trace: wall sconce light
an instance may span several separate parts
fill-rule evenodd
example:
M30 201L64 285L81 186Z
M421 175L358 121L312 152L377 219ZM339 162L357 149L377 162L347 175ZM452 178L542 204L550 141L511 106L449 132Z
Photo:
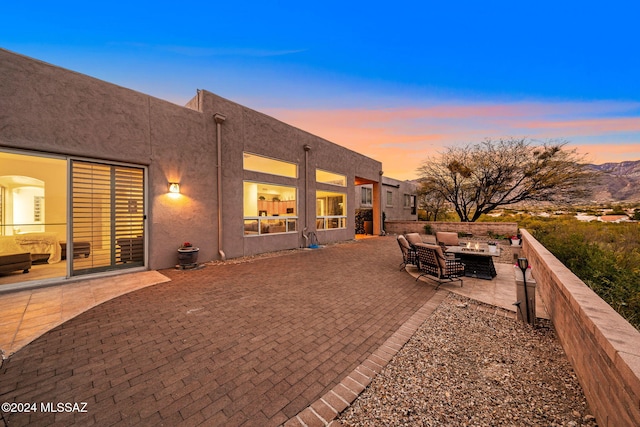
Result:
M169 185L169 192L175 194L179 194L180 192L180 187L179 183L174 182L170 182Z

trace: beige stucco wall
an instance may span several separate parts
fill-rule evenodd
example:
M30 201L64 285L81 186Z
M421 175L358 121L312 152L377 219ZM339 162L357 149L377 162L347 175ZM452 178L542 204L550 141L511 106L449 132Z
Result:
M408 181L402 181L387 177L383 177L382 194L382 210L384 211L386 220L394 221L395 220L400 221L405 220L417 220L417 206L415 210L416 213L412 213L412 208L404 206L404 198L405 194L415 196L417 193L417 189L415 184ZM387 205L387 191L392 193L393 201L392 205Z
M221 125L221 149L223 249L228 258L275 250L301 247L305 242L301 234L306 221L310 232L315 229L315 188L342 192L347 195L347 229L318 231L320 244L354 238L354 188L356 177L378 183L380 179L381 163L206 91L201 91L184 107L4 50L0 50L0 148L59 154L67 158L74 156L87 159L120 162L148 167L147 206L148 266L153 269L172 267L177 261L177 248L183 241L190 241L200 248L199 261L219 259L218 245L217 150L215 113L223 114L227 119ZM244 179L296 186L299 190L299 229L298 233L248 237L243 236L243 184ZM243 170L243 151L297 163L299 167L298 178L275 177ZM347 187L342 188L315 182L315 168L346 175ZM177 199L168 195L168 182L180 182L181 194ZM305 168L305 146L311 147L307 153L308 172Z
M347 195L347 228L336 230L319 230L316 234L320 244L354 238L355 208L354 188L356 177L380 181L381 163L282 122L276 119L218 96L208 91L200 91L196 100L191 100L190 105L198 105L208 118L219 112L227 118L221 126L223 205L223 249L228 258L302 246L306 244L302 234L305 224L309 231L315 231L315 189L343 192ZM243 191L242 184L244 180L296 186L298 190L298 233L243 237ZM243 170L243 152L248 152L298 164L298 178L289 178ZM346 176L347 187L316 183L315 173L318 168ZM310 189L305 197L305 188Z
M115 161L148 167L148 204L149 268L169 267L176 264L176 248L185 240L198 241L203 259L212 259L217 252L214 238L202 240L202 236L216 236L215 221L210 220L215 206L215 200L211 198L210 187L214 181L210 173L213 157L206 147L212 144L213 139L209 137L206 117L199 112L4 50L0 50L0 147L38 151L99 160ZM186 182L182 189L183 197L178 201L167 198L168 179Z
M2 145L48 152L82 156L98 153L102 159L123 160L135 163L148 164L151 158L149 109L150 97L141 94L0 49L0 120L2 124L0 136Z

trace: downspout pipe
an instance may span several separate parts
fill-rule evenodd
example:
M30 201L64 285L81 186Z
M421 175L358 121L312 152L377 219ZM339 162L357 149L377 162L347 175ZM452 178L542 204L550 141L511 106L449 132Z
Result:
M304 248L309 247L309 239L307 231L308 229L308 216L309 211L308 206L309 182L308 165L308 156L311 149L311 145L305 144L303 148L305 152L305 193L304 197L305 203L305 215L304 226L303 230L302 235L305 240L304 244Z
M226 261L226 256L223 250L223 232L222 209L223 206L222 201L222 178L221 157L222 153L221 144L221 126L227 117L217 112L213 117L216 124L217 166L217 201L218 237L218 252L222 261Z

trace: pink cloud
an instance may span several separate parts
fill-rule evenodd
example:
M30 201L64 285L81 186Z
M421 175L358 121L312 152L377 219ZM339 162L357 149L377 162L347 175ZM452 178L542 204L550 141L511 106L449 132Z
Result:
M517 126L525 128L538 129L561 129L573 132L578 132L583 135L590 134L595 134L617 132L640 132L640 117L624 117L620 118L598 118L564 121L547 121L525 122L521 123Z
M617 162L627 160L640 160L640 144L628 144L612 142L608 144L570 144L569 148L575 148L578 153L584 155L587 162L598 164L610 162Z
M417 107L378 109L304 109L290 110L280 109L262 110L276 118L331 141L381 161L386 175L398 179L412 179L416 177L416 169L427 157L435 155L446 146L479 142L486 138L512 137L555 138L569 141L572 147L579 147L580 152L594 154L598 160L609 161L634 160L640 158L640 117L628 117L628 111L637 111L640 107L638 103L595 102L589 103L550 103L532 102L526 103L445 104ZM627 141L612 147L611 141Z

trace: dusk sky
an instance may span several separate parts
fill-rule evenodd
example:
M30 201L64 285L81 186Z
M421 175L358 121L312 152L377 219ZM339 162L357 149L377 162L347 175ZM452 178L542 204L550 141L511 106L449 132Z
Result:
M413 179L420 162L451 145L481 142L484 138L525 137L538 141L553 139L565 140L594 163L640 159L640 3L636 1L454 1L338 2L264 1L224 2L126 1L93 2L63 1L4 2L0 11L0 47L182 105L192 98L198 88L207 90L383 162L384 175L399 179Z

